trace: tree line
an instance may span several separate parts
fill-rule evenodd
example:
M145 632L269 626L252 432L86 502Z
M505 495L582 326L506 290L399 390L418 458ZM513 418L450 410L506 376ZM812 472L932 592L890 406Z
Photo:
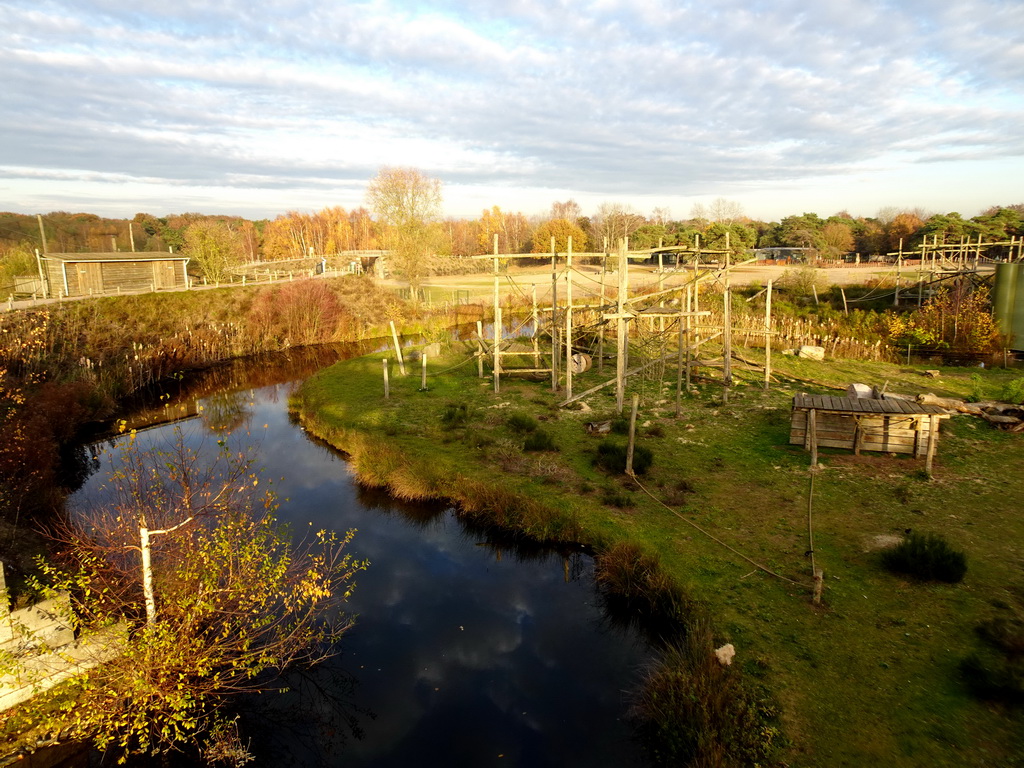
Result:
M271 220L189 213L160 217L140 212L131 219L110 219L87 213L54 212L43 215L47 252L148 251L174 250L191 253L207 276L216 277L229 266L247 262L287 260L385 248L400 256L415 250L425 255L415 260L415 270L430 271L432 257L468 257L493 253L496 240L499 253L548 253L553 239L557 250L564 251L571 236L574 251L605 251L626 237L633 249L699 244L703 249L724 249L726 241L737 250L770 247L808 248L820 258L833 259L852 252L865 256L915 250L924 242L959 243L963 240L993 242L1024 236L1024 203L995 206L969 219L956 212L929 215L920 209L883 208L873 217L855 217L844 211L823 218L817 213L794 214L772 222L748 218L739 204L720 197L708 205L694 205L687 218L674 219L666 208L657 208L645 215L624 204L607 202L586 213L574 200L556 201L542 214L532 215L491 206L474 219L442 216L442 183L411 168L383 168L367 189L366 206L348 210L334 205L311 213L288 211ZM36 216L0 212L0 279L34 272L34 250L44 248Z

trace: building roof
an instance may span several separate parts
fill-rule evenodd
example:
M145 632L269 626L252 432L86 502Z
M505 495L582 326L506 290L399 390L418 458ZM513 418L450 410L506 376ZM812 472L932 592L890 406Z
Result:
M178 261L187 261L190 257L168 252L159 251L155 252L103 252L81 253L45 253L42 258L64 262L125 262L173 260Z

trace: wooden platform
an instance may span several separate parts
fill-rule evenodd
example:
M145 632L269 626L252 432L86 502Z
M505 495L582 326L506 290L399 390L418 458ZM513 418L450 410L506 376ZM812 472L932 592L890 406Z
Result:
M877 399L804 395L794 396L791 421L790 444L801 444L811 452L816 462L817 447L830 447L850 449L858 455L861 450L911 454L917 457L926 456L929 471L938 439L939 423L949 415L941 408L900 399Z

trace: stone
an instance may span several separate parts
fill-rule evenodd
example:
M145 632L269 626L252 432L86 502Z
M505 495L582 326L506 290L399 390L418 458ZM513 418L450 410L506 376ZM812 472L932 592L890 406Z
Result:
M941 374L940 370L932 369L928 369L923 372L923 375L930 378L939 378Z
M825 352L825 348L818 346L814 346L804 345L799 348L797 352L798 357L808 359L820 361L824 360Z
M847 395L852 398L859 399L873 399L874 395L873 388L865 384L857 383L850 383L847 388Z
M729 643L719 648L714 651L716 658L721 666L730 666L736 654L733 644Z

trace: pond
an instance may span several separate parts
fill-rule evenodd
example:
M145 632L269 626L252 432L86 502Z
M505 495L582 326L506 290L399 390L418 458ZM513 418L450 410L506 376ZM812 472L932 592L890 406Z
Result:
M292 688L245 733L260 764L372 766L620 766L645 764L625 718L629 695L651 653L639 638L623 630L606 614L594 586L592 560L576 546L553 549L509 543L467 528L442 504L407 504L357 485L342 455L309 438L287 415L288 396L310 366L295 368L292 362L257 363L260 384L278 378L278 382L240 390L241 369L211 385L181 391L167 406L167 414L187 414L178 424L158 424L138 432L142 445L167 443L178 428L192 445L213 445L226 434L229 445L257 444L256 458L282 501L278 516L296 531L358 529L349 551L370 561L347 607L358 621L340 642L339 654L315 673L290 682ZM101 503L112 460L121 443L115 440L95 446L94 471L70 500L73 507ZM163 407L145 411L140 423L155 424Z

